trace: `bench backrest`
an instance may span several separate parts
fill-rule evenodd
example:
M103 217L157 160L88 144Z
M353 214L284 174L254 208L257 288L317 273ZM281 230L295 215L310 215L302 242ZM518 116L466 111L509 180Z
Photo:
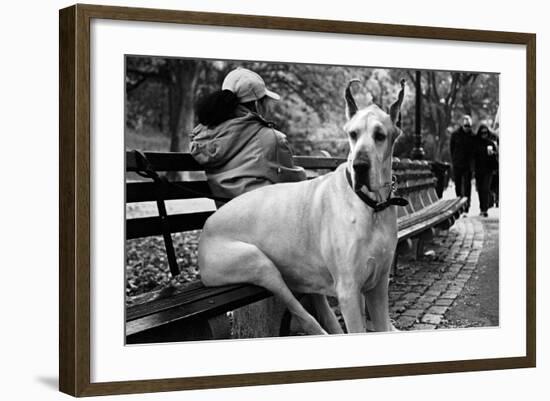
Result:
M404 208L398 208L398 217L402 217L418 211L432 204L438 200L435 188L437 181L429 162L393 158L393 173L397 179L396 195L406 197L409 201L409 205ZM211 193L204 174L202 179L183 180L175 181L163 186L162 193L159 193L159 186L151 180L133 181L129 180L126 184L126 203L133 203L170 200L192 199L210 197ZM145 156L151 169L162 174L169 171L188 172L202 172L203 168L194 160L190 154L182 153L145 152ZM163 232L164 226L160 216L130 218L126 220L126 238L131 239L165 234L165 242L168 236ZM206 220L215 210L170 214L168 218L168 226L171 233L195 230L202 228ZM309 170L333 170L346 160L342 158L295 156L294 163ZM138 172L143 169L143 164L134 151L127 151L126 156L126 169L127 173Z
M393 173L397 179L397 184L396 195L404 197L409 200L409 205L404 208L398 208L398 217L402 217L412 213L417 212L431 205L439 199L436 192L437 179L432 170L431 162L405 159L400 159L394 158L392 165Z
M145 155L155 172L164 173L169 171L188 172L204 171L202 167L194 160L190 154L182 153L172 153L146 152ZM177 200L202 198L211 196L211 191L205 178L200 180L188 180L174 181L169 185L165 186L162 196L163 200ZM140 217L126 220L126 239L132 239L162 234L162 226L159 217ZM157 201L158 193L158 186L151 180L146 181L132 181L126 183L126 203L133 203ZM171 232L179 232L200 229L213 211L175 214L170 215L169 219ZM333 170L346 159L339 158L295 156L293 161L298 165L310 170ZM134 152L128 151L126 155L126 172L139 172L142 167Z

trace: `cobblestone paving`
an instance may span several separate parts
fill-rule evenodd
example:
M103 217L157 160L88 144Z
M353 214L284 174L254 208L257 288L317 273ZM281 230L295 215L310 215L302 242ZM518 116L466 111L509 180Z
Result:
M448 232L443 232L438 235L424 247L425 256L415 261L399 260L397 273L390 284L390 314L395 326L401 330L425 330L442 328L446 327L445 313L450 309L475 270L484 242L485 233L482 224L478 218L462 218L456 222Z

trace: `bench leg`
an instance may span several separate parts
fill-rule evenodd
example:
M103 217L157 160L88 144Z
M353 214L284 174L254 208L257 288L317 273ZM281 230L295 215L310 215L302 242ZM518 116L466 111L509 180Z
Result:
M234 311L233 316L232 338L250 338L277 337L281 334L283 321L286 309L285 304L276 297L271 297L261 301L245 306Z
M303 329L281 301L274 297L241 308L233 312L233 323L232 338L256 338L267 337L288 336L294 333L303 331ZM343 333L342 329L337 319L324 296L318 295L303 295L298 299L301 303L310 314L315 317L326 331L332 334L339 333Z
M417 259L421 259L424 255L425 248L425 244L429 242L433 239L435 234L435 229L431 228L422 233L418 238L418 243L416 251Z
M395 278L397 274L398 262L398 252L396 251L393 258L390 273L390 281L394 278Z
M453 225L454 221L455 220L451 218L444 221L437 226L437 229L443 231L447 231Z
M411 260L415 260L417 255L416 248L417 250L418 238L410 238L400 242L397 247L396 254L400 256L405 260L409 261Z
M221 314L223 315L216 316L208 320L208 325L210 333L210 339L229 339L231 336L231 328L229 318L226 314Z

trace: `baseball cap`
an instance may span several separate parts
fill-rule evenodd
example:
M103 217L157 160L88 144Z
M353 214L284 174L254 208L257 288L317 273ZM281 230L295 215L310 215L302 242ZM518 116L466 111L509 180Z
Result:
M264 80L256 73L250 70L243 68L238 68L228 73L223 82L222 86L222 90L231 90L237 97L240 103L245 103L263 98L265 95L275 100L279 100L281 98L278 94L267 89Z

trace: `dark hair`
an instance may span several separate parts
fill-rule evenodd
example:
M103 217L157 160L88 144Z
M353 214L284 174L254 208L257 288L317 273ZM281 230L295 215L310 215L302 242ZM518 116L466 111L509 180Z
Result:
M481 123L478 128L477 134L480 135L482 134L482 131L484 131L488 134L492 133L488 125L484 123Z
M257 113L256 101L249 101L251 102L243 103L242 105L252 112Z
M200 98L196 105L196 112L200 123L208 127L214 127L234 117L235 110L239 104L239 101L236 95L231 91L226 89L226 90L217 91Z

